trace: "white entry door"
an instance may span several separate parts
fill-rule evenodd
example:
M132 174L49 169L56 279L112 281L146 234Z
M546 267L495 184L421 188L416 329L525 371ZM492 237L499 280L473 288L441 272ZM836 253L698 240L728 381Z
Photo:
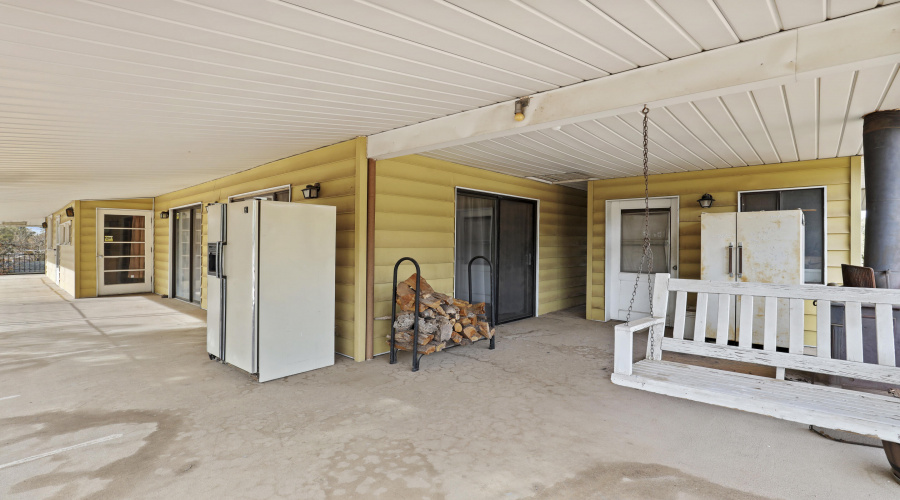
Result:
M98 295L105 295L152 292L152 249L153 211L127 210L97 209Z
M605 297L606 320L625 320L641 263L645 212L645 201L641 199L607 200L606 222ZM677 278L678 250L678 198L674 197L650 198L650 215L649 224L653 264L651 279L656 272L670 273ZM641 276L634 299L632 319L650 316L649 284L646 274ZM649 263L645 262L643 269L646 273Z

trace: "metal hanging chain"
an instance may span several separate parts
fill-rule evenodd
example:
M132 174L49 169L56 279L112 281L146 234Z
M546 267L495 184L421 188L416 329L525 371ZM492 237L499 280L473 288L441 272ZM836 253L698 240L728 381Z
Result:
M640 279L643 272L645 261L649 264L647 270L647 278L650 302L650 315L653 316L652 285L651 275L653 268L653 255L651 247L649 221L650 217L649 196L649 147L648 120L649 110L646 104L641 111L643 115L643 172L645 189L644 198L645 205L644 216L643 239L641 260L636 277L632 295L626 317L626 323L630 321L635 299L639 286ZM652 344L653 340L651 335L650 340Z

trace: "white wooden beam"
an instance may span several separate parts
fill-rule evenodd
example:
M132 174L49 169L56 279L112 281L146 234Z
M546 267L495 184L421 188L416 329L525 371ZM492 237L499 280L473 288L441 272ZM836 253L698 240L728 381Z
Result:
M368 139L368 156L379 160L427 151L637 111L645 104L652 108L779 85L851 68L857 69L900 61L900 2L857 14L745 42L592 80L534 95L521 122L513 121L514 100L496 104L372 135Z

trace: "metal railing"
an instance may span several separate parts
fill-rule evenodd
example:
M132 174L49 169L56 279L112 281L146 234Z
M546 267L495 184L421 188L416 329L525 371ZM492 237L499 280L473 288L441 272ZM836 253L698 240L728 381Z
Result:
M41 274L45 272L45 250L41 249L40 250L22 249L4 247L0 256L0 275L19 274Z

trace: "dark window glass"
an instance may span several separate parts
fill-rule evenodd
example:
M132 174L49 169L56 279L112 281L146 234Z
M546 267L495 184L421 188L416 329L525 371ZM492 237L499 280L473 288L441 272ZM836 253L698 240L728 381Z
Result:
M645 209L623 210L621 214L621 263L620 272L637 273L641 271L641 262L643 255ZM653 257L653 268L650 273L664 273L669 272L671 225L669 209L655 209L650 212L649 222L650 246ZM646 261L643 265L643 272L647 272L650 262Z
M752 193L745 193L741 194L741 212L766 211L771 211L778 210L778 192L754 192Z
M290 190L286 189L284 190L257 194L240 197L232 198L230 202L238 202L255 199L262 199L271 201L290 202Z

